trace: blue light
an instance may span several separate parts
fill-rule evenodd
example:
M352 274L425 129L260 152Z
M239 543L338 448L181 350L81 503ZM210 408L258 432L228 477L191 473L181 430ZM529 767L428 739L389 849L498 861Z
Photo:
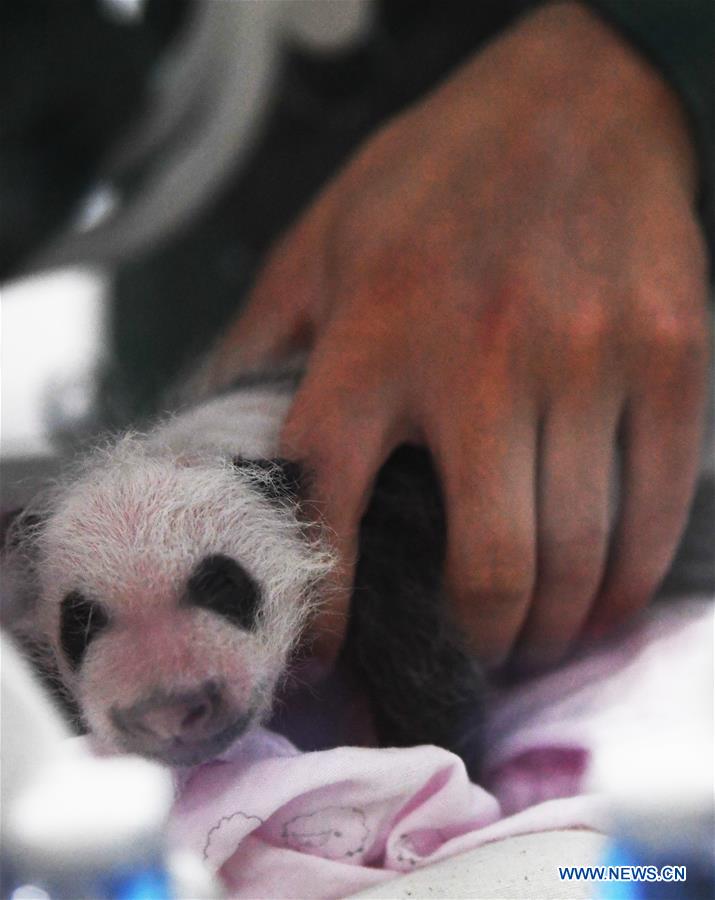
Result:
M610 881L603 881L598 884L598 900L642 900L645 896L642 883L636 882ZM627 849L621 844L615 843L610 846L609 851L603 864L607 867L633 866L641 862Z
M164 869L154 868L129 872L125 874L114 876L107 884L107 890L106 894L109 900L172 900L172 896L167 875Z

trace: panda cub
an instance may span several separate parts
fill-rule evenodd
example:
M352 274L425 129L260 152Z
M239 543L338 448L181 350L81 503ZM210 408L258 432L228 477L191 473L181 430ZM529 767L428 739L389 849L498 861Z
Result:
M124 435L81 461L73 475L17 517L6 542L7 565L21 571L32 635L48 648L61 681L78 705L85 724L106 746L180 766L199 764L222 753L247 730L267 718L301 633L324 597L334 560L323 532L311 520L309 483L296 464L276 457L279 433L298 381L292 376L248 380L225 394L177 414L146 433ZM344 657L369 695L378 738L383 745L437 744L460 754L474 775L478 750L477 721L483 690L481 673L463 647L446 613L442 592L445 521L438 487L427 453L404 446L383 467L361 526L359 557Z

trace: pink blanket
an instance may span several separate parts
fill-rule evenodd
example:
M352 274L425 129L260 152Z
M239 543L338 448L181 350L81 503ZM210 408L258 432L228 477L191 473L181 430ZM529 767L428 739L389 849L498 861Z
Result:
M460 759L436 747L380 750L349 747L301 754L285 739L263 729L245 738L220 760L177 776L177 797L170 825L171 843L197 851L228 885L230 897L342 897L443 858L508 836L564 828L606 829L603 799L587 792L588 768L594 757L620 740L640 735L650 742L677 729L699 741L703 722L711 722L712 604L694 601L654 610L627 634L555 672L493 696L486 725L488 751L483 788L469 783Z

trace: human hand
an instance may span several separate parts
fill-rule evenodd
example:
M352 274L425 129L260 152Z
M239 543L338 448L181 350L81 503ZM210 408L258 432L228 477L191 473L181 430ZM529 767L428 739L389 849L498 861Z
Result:
M211 358L212 384L228 382L238 371L308 349L307 373L283 429L283 452L308 464L343 561L341 584L350 586L358 525L377 471L396 444L416 441L430 447L440 476L448 517L447 578L456 613L477 654L490 666L511 657L525 666L549 664L562 656L586 625L593 635L609 630L647 603L670 561L684 522L695 479L703 417L708 348L705 251L694 212L695 166L680 105L658 74L593 13L571 2L547 5L517 23L431 94L376 133L273 249L246 308ZM317 653L335 654L343 633L349 590L343 590L316 623ZM620 506L611 528L608 501L620 445Z

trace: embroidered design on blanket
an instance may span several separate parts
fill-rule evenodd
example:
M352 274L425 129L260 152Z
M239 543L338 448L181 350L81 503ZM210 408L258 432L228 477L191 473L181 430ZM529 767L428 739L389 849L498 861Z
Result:
M257 816L237 811L232 814L221 817L217 824L210 828L203 851L204 860L220 866L230 857L244 838L258 827L264 824L264 820Z
M419 864L439 847L446 842L447 838L440 829L422 829L422 830L399 835L392 849L392 855L395 863L400 868L406 870Z
M284 823L281 835L287 846L302 852L307 852L333 860L355 857L365 852L370 830L367 825L365 812L361 809L352 807L329 806L311 813L297 816Z

